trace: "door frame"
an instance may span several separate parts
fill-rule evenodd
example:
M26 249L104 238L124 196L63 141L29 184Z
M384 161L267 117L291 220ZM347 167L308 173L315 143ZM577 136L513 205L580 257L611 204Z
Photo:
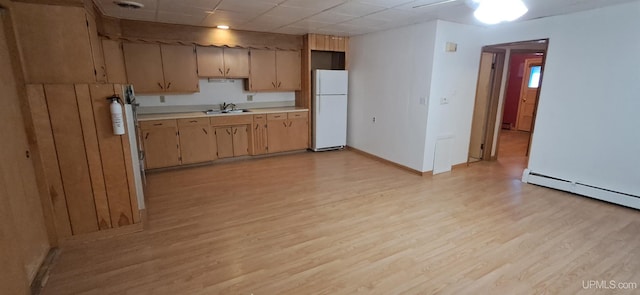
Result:
M529 67L538 65L543 66L542 60L544 55L537 58L531 58L525 59L524 70L529 72L523 75L523 79L521 83L520 90L516 120L515 127L516 125L516 130L519 130L520 116L522 109L522 101L524 93L528 90L524 88L526 87L528 88L528 81L524 78L531 74L530 73ZM537 90L536 100L539 96L540 88L540 84L539 83ZM529 129L531 130L527 132L532 132L533 125L534 121L532 121ZM542 67L540 73L542 77L543 72L542 73ZM537 99L535 103L537 105Z
M489 103L490 108L489 115L486 120L488 128L484 138L493 139L490 141L485 141L485 148L482 161L488 160L493 161L498 159L501 128L503 122L504 102L506 95L507 83L502 85L502 80L510 77L511 73L508 66L506 70L500 75L501 79L494 79L493 86L497 84L498 90L490 96L496 96L496 101ZM502 66L511 62L511 54L516 53L535 53L542 52L542 64L540 82L536 96L536 101L533 114L531 131L529 137L526 155L528 158L530 150L536 121L540 95L542 91L546 61L549 45L549 38L542 38L544 39L526 40L522 41L489 45L482 47L482 52L492 51L495 52L505 51L509 47L509 60L504 60ZM543 48L533 48L534 44L544 44ZM492 155L492 149L495 144L495 154ZM488 153L489 157L484 157L485 153ZM468 156L468 164L471 163Z

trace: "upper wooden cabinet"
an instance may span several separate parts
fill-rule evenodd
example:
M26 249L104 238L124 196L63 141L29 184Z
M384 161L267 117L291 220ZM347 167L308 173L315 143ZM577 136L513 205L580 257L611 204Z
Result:
M250 50L250 65L249 90L254 91L295 91L301 89L301 56L299 51L285 51L263 50Z
M103 39L102 44L104 59L106 67L107 81L111 83L127 83L126 71L125 67L124 58L122 47L122 43L118 41Z
M77 7L35 4L19 2L12 2L12 12L19 43L20 51L27 83L93 83L97 81L104 81L103 62L101 62L101 50L99 42L94 45L93 39L97 37L95 22L85 11L83 7ZM98 66L94 67L94 60Z
M203 77L228 78L249 78L249 51L246 49L222 48L216 47L205 47L197 46L197 54L198 76Z
M129 83L133 84L137 93L161 93L165 92L182 93L190 93L199 91L195 50L192 46L130 43L124 43L123 46L125 61L126 71Z
M308 34L308 45L310 50L328 51L345 52L347 51L349 38L348 37L338 36L325 35L315 34Z

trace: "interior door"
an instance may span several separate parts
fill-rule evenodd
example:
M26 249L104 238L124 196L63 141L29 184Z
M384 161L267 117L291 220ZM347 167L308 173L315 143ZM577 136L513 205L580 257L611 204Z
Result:
M542 58L533 58L525 60L525 71L521 88L520 101L518 108L518 113L516 126L517 130L530 132L532 129L533 117L538 94L540 79L542 72Z
M481 56L476 95L476 100L474 108L470 141L469 154L470 160L479 160L483 158L484 141L486 133L486 123L489 105L491 90L491 81L493 72L492 65L494 61L494 53L487 52L483 52Z

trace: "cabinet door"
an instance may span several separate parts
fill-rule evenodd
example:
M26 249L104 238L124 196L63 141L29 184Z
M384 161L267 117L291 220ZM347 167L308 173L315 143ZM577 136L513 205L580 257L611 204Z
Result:
M233 149L233 156L239 156L248 155L249 153L248 138L249 140L248 133L248 127L246 124L241 126L236 126L232 127Z
M271 153L286 151L288 146L287 140L288 136L287 134L288 130L288 122L286 118L286 114L270 114L267 123L268 152Z
M110 83L120 83L124 84L127 83L126 71L125 66L122 45L119 41L110 40L106 39L102 39L102 45L104 56L105 63L106 67L107 81ZM135 89L136 91L139 89Z
M129 83L133 84L136 93L160 93L165 91L162 59L160 45L154 44L124 43L123 46L126 72Z
M307 119L291 119L288 124L289 128L288 133L289 139L288 141L290 150L296 150L307 149L309 145L308 134L309 134L308 123Z
M213 47L207 47L197 46L197 61L198 75L201 77L224 77L225 68L224 61L224 57L223 48Z
M86 19L89 36L95 72L96 82L107 82L107 78L106 69L101 40L98 35L95 18L91 15L87 13L86 15Z
M215 135L217 143L217 158L226 158L233 157L234 155L232 128L230 127L220 127L215 129Z
M253 91L263 91L267 90L271 91L276 90L276 52L272 50L250 50L250 66L249 89Z
M224 70L226 78L249 78L249 54L247 49L224 49Z
M181 164L187 164L211 161L214 159L212 154L213 150L210 145L212 141L210 140L211 126L190 126L188 127L181 127L179 130L179 134L181 158Z
M180 164L179 157L179 147L176 127L169 127L165 128L159 128L143 129L143 143L145 159L145 167L149 169L176 166Z
M276 60L277 82L277 89L280 91L284 91L301 90L301 56L299 51L276 51Z
M199 92L199 83L197 69L196 54L193 46L175 45L161 45L162 59L162 65L164 74L165 86L165 91L168 92L186 93Z
M267 126L266 115L254 115L254 121L252 127L253 145L252 154L255 155L266 154L268 149L267 142Z

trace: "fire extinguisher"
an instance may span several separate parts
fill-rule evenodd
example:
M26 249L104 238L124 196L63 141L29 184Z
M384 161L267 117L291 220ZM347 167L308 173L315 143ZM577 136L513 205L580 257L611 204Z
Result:
M125 134L124 122L123 115L122 107L119 103L120 99L116 94L106 99L111 100L110 107L111 118L112 122L113 130L114 135L121 135Z

